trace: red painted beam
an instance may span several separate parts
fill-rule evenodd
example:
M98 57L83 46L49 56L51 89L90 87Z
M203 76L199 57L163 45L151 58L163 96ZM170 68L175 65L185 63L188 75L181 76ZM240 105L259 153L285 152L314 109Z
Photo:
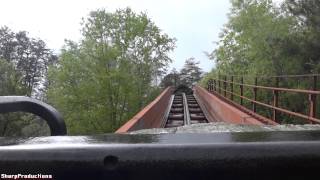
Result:
M194 89L194 93L201 102L203 105L205 109L203 109L207 112L208 120L211 122L221 121L226 122L237 124L252 124L257 125L270 124L275 125L278 124L268 119L264 119L264 121L262 121L258 118L258 114L254 115L247 113L232 105L226 101L213 94L212 94L203 88L199 86L195 86Z
M154 128L158 128L160 127L163 120L163 116L164 116L166 111L169 104L169 101L174 89L173 87L168 87L153 101L144 108L137 114L131 119L116 131L115 133L125 133L131 131L142 129Z

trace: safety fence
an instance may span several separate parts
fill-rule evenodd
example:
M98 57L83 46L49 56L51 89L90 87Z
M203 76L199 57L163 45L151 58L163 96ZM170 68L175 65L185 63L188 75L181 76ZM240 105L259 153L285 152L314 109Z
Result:
M217 78L213 78L208 81L207 88L208 91L217 93L223 98L228 101L236 102L238 104L244 107L244 101L251 103L251 111L257 113L257 106L269 109L272 113L270 119L276 122L280 123L279 114L280 113L294 117L300 118L309 123L320 123L317 112L317 98L320 94L317 86L320 74L307 74L305 75L294 75L272 76L259 76L255 77L251 76L227 75L218 75ZM287 107L280 106L279 102L280 96L285 93L293 93L299 96L307 96L308 100L304 102L294 102L303 104L301 109L307 109L304 111L294 111ZM306 88L285 87L281 87L280 84L288 84L290 78L292 84L297 84L302 78ZM273 98L267 102L257 99L259 92L269 94ZM245 83L245 79L249 79L251 80ZM250 94L250 98L247 91L251 91ZM238 101L235 100L237 97Z

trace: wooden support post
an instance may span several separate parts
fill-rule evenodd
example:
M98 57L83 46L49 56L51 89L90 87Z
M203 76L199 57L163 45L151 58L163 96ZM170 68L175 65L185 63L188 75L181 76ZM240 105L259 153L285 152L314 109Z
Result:
M273 90L273 106L278 107L279 92L275 90ZM276 122L278 121L278 119L277 110L273 109L273 113L272 120ZM275 87L279 87L279 77L276 77Z
M234 95L233 97L233 76L231 76L231 82L230 86L231 90L231 96L230 97L233 102L234 97L233 99Z
M257 88L255 87L254 86L253 91L254 101L258 100L257 99ZM252 102L252 108L253 112L256 112L256 103L254 102ZM254 85L257 86L257 77L255 77L255 81Z
M244 80L243 82L243 77L241 77L240 88L240 96L241 94L240 100L240 104L243 105L243 97L242 99L243 93L243 86Z

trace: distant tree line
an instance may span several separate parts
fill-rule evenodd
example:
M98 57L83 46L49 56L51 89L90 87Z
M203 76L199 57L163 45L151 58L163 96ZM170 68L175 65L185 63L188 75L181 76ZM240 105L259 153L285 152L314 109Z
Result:
M89 16L83 19L82 26L82 39L78 42L66 40L65 44L58 56L51 51L42 40L29 37L26 31L14 32L7 27L1 27L0 32L0 95L24 95L39 99L52 105L61 112L66 122L69 134L92 134L113 132L159 94L162 89L157 85L159 79L166 73L168 64L172 61L167 54L175 48L175 39L162 32L144 13L135 13L129 7L110 13L102 9L91 12ZM37 117L21 113L0 114L0 136L43 135L48 135L48 127Z
M166 88L164 87L172 86L176 87L180 85L185 85L190 87L193 85L194 85L201 80L203 73L202 69L199 66L200 62L199 61L197 62L195 58L191 57L186 60L184 65L182 69L181 69L179 73L174 67L171 71L171 72L166 75L162 80L160 86Z
M46 44L42 40L29 37L27 32L24 31L14 32L5 26L0 28L0 96L13 95L21 95L33 97L42 100L46 98L45 93L47 86L47 78L48 66L57 63L57 56L53 54L53 52L47 48ZM0 114L0 136L13 135L21 136L20 135L45 132L47 131L42 120L36 117L21 113L14 113L10 114ZM32 120L36 118L36 121Z
M217 48L212 51L209 56L216 64L215 68L202 79L202 85L205 85L211 77L215 77L229 75L243 75L245 83L250 84L254 84L255 76L287 75L294 74L311 74L320 72L320 1L316 0L286 0L279 6L273 4L272 0L231 0L232 7L229 16L229 21L224 27L220 35L220 39L217 43ZM281 106L297 112L307 113L307 104L308 98L294 93L281 94ZM310 79L281 78L279 86L284 87L291 88L310 89ZM269 105L272 101L272 92L259 92L258 99L265 100ZM259 85L274 86L276 82L274 78L265 79L261 78L257 80ZM281 121L284 123L298 123L303 121L281 115ZM271 112L260 108L262 114L270 117ZM245 96L252 97L252 90L246 89ZM251 103L246 101L246 106L250 107ZM239 77L234 80L240 82ZM239 95L239 88L235 90ZM318 112L320 110L318 105Z

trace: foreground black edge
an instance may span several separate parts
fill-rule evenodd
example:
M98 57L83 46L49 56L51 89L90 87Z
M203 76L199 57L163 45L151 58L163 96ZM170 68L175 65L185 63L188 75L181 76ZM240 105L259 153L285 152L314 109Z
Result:
M4 138L0 139L0 172L8 174L51 174L54 179L289 179L304 179L318 176L318 170L320 166L320 131L304 131L302 132L263 132L231 133L191 134L136 135L118 135L112 134L92 136L48 137L26 138L27 139Z

